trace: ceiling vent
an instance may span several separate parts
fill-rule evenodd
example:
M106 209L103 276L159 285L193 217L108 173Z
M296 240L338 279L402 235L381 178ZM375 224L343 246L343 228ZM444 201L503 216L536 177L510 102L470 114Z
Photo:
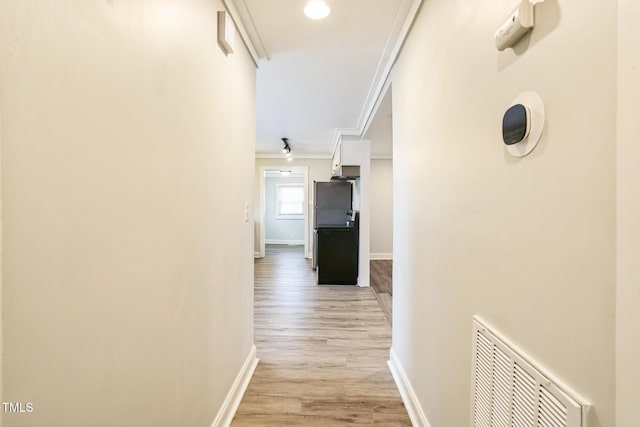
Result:
M505 340L489 329L484 322L474 316L473 344L472 399L472 426L477 427L586 427L586 407L574 394L550 379L549 375L537 368L530 358L526 358Z

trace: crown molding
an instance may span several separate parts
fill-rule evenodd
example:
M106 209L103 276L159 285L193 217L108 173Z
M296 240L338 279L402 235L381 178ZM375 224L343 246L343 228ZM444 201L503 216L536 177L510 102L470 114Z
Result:
M222 0L224 6L231 17L245 46L247 49L256 67L258 67L259 60L266 57L266 52L258 35L254 25L253 21L243 0ZM251 36L251 31L255 32L255 40Z
M396 16L392 29L380 59L379 63L358 121L358 127L349 129L335 129L333 140L334 144L331 152L333 156L340 140L344 137L362 137L368 128L383 97L390 85L389 76L417 16L424 0L404 0L401 5Z

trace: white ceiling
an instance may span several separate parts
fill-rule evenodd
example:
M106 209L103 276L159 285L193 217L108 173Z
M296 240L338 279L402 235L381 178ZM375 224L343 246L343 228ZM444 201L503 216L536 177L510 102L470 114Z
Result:
M415 0L325 0L331 8L330 16L317 22L306 17L302 11L308 0L226 0L227 6L232 3L259 57L257 75L257 118L256 151L258 155L279 154L282 147L281 137L288 137L294 157L317 156L329 156L339 135L361 135L368 125L371 112L377 101L400 38L408 27L407 20L412 20L417 8ZM373 143L372 154L386 151ZM390 129L376 129L377 133L390 133ZM381 128L389 119L375 125Z

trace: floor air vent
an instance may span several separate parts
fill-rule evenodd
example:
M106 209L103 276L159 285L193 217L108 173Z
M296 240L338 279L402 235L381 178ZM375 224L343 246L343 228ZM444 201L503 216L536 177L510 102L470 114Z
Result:
M473 371L472 422L474 427L587 427L583 422L585 406L579 403L578 398L573 397L565 391L546 374L535 368L532 363L528 362L502 339L489 329L483 321L474 316L473 357Z

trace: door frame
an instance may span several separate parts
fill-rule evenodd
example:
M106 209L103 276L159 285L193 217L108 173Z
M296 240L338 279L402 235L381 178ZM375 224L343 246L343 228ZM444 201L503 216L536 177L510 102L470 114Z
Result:
M305 233L304 242L304 252L305 258L310 258L310 216L311 218L310 194L311 190L309 186L309 166L296 166L284 164L282 165L264 166L260 166L258 192L259 197L258 204L258 219L257 223L258 231L258 249L256 256L262 259L265 255L265 172L271 171L289 170L299 172L303 172L304 176L305 199L304 226Z

